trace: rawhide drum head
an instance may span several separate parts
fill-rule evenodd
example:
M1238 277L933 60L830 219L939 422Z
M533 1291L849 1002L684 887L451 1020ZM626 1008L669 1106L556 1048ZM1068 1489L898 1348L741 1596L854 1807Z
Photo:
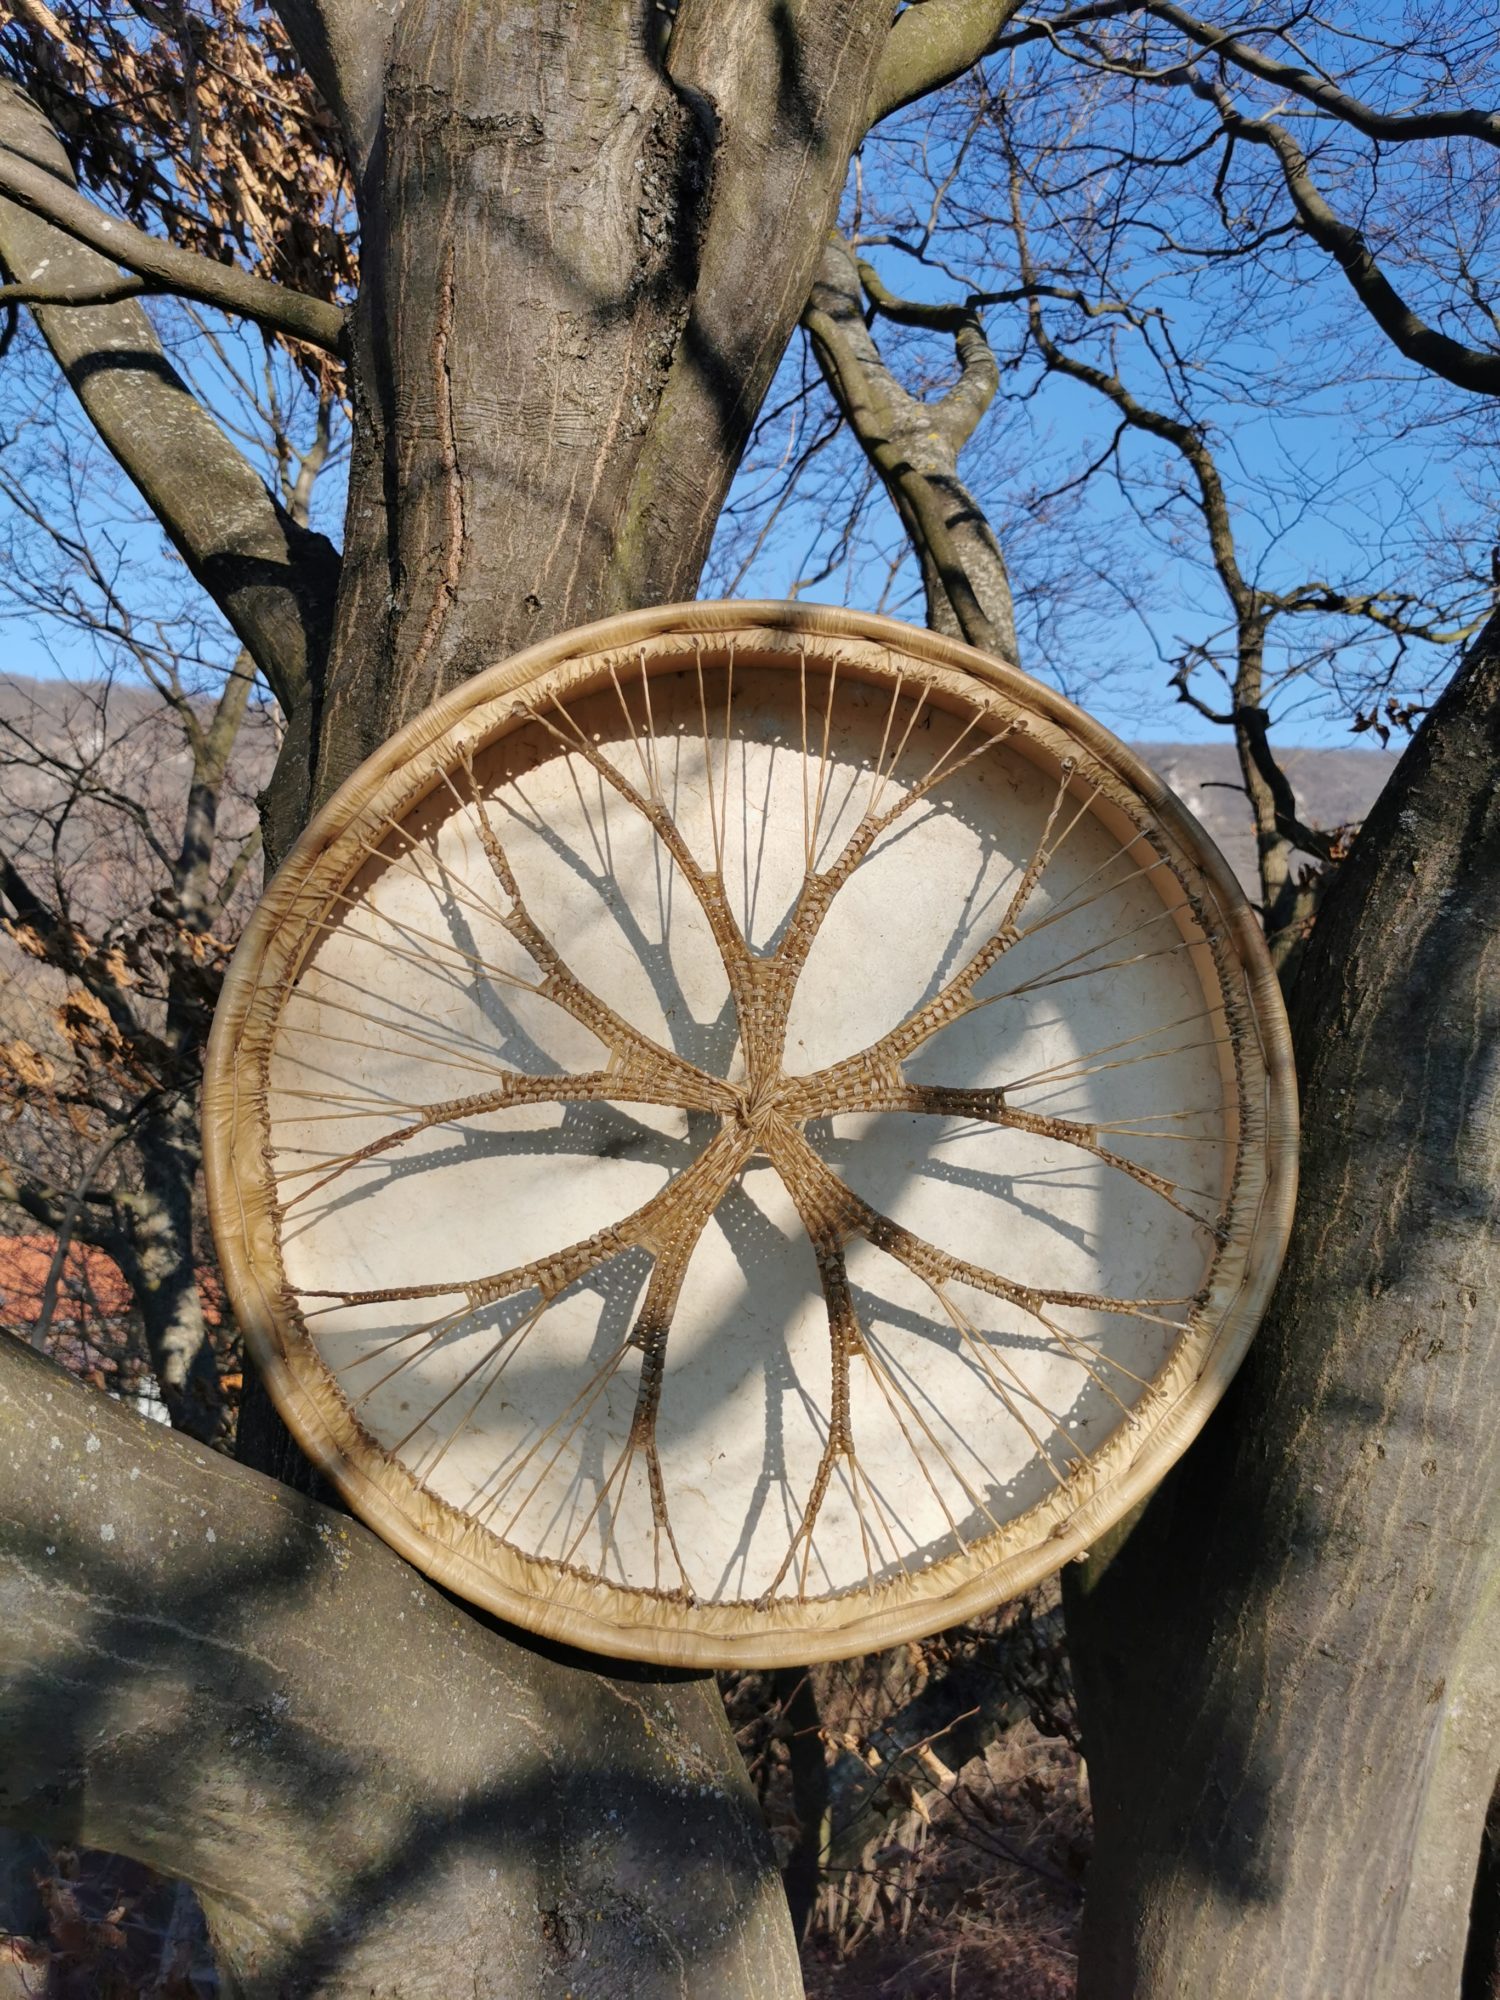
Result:
M206 1107L211 1207L230 1296L255 1358L290 1429L363 1519L433 1578L511 1621L601 1653L686 1665L799 1663L886 1646L978 1614L1082 1552L1148 1490L1194 1435L1239 1362L1278 1270L1294 1196L1295 1108L1284 1016L1253 916L1224 863L1184 807L1122 745L1053 692L961 644L879 618L806 605L721 603L637 613L561 637L469 681L388 743L327 804L269 887L228 974L210 1051Z

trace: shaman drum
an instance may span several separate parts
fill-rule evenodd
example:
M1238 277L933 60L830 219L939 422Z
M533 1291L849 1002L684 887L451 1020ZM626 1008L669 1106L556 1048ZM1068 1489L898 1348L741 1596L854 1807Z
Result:
M291 1430L366 1521L431 1576L521 1626L607 1654L689 1665L800 1663L889 1645L977 1614L1078 1554L1147 1492L1198 1429L1244 1352L1281 1260L1294 1191L1295 1105L1284 1018L1254 919L1224 863L1184 808L1125 748L1054 693L962 645L879 618L813 606L723 603L647 611L566 635L467 682L381 749L322 810L268 890L228 974L210 1051L206 1109L211 1205L229 1291L255 1358Z

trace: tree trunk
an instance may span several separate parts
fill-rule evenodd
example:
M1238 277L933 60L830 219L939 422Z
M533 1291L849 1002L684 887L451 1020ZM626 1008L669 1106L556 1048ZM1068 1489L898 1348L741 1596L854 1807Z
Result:
M139 1311L153 1370L173 1425L204 1441L214 1440L223 1414L217 1363L207 1332L200 1290L193 1210L202 1156L195 1102L178 1094L141 1123L136 1149L141 1163L141 1186L119 1197L123 1271Z
M1012 595L1003 555L984 511L958 474L958 457L998 389L999 371L976 312L963 308L924 308L892 297L880 286L875 302L892 315L952 333L961 372L959 381L945 393L925 401L908 393L883 360L864 315L865 287L878 281L858 263L848 242L835 231L825 244L804 318L824 379L907 529L921 570L928 626L1019 664Z
M361 186L362 293L352 333L356 431L341 598L319 750L319 797L406 720L457 681L556 631L629 608L692 597L743 442L801 311L858 137L890 10L883 0L812 0L773 6L657 8L548 0L524 9L490 0L416 0L401 9L384 65L382 118Z
M1290 799L1290 786L1272 761L1268 735L1269 718L1262 706L1267 619L1259 593L1242 585L1236 595L1237 655L1231 716L1236 754L1255 831L1261 910L1269 951L1285 987L1290 987L1317 907L1318 893L1312 881L1300 884L1294 871L1296 847L1283 819L1282 806Z
M1069 1613L1098 1831L1085 1920L1080 1993L1109 2000L1458 1996L1486 1811L1500 1764L1500 1457L1493 1442L1500 1389L1500 953L1500 614L1496 614L1392 778L1330 893L1309 945L1293 1006L1306 1121L1302 1197L1286 1268L1266 1324L1213 1424L1134 1524L1069 1580Z
M126 1852L198 1885L231 1988L254 1999L613 2000L625 1995L793 1995L801 1992L780 1885L712 1680L603 1674L578 1658L522 1647L453 1604L360 1526L94 1393L12 1341L0 1342L0 1535L7 1557L0 1579L0 1818L54 1840Z

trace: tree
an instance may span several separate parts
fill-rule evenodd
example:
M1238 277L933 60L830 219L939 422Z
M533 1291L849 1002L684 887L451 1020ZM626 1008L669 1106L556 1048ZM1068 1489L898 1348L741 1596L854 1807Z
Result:
M359 760L442 689L532 639L607 612L692 594L732 474L799 316L832 359L857 344L847 263L833 273L846 307L816 288L852 153L872 127L1002 48L1007 0L920 0L895 14L870 0L742 0L730 8L410 1L389 19L338 0L285 0L248 71L226 53L230 0L202 20L25 3L6 32L13 84L0 97L0 259L84 409L279 702L286 738L264 817L270 859ZM2 1648L17 1688L5 1718L6 1814L144 1855L200 1884L224 1961L248 1992L611 1990L794 1991L789 1935L712 1689L553 1658L452 1607L340 1515L102 1404L6 1345L5 1540L17 1557ZM1333 1521L1304 1587L1335 1596L1406 1515L1395 1426L1432 1420L1415 1385L1441 1384L1454 1453L1432 1496L1464 1555L1419 1569L1412 1641L1445 1736L1398 1704L1402 1741L1434 1749L1361 1796L1392 1827L1391 1794L1422 1802L1419 1916L1452 1966L1466 1901L1425 1892L1472 1878L1498 1734L1476 1667L1488 1634L1476 1578L1496 1507L1494 1473L1462 1420L1496 1367L1483 1299L1492 1137L1482 1090L1495 704L1492 633L1422 731L1396 798L1353 858L1304 978L1311 1105L1326 1114L1309 1161L1310 1205L1268 1345L1240 1400L1233 1494L1270 1538L1233 1541L1242 1616L1271 1620L1261 1549L1298 1548L1315 1482L1295 1451L1259 1472L1257 1421L1293 1448L1310 1409L1361 1514ZM1291 1910L1289 1875L1229 1873L1238 1824L1201 1810L1173 1873L1173 1828L1143 1812L1132 1755L1178 1745L1158 1701L1161 1622L1139 1619L1142 1533L1076 1606L1105 1839L1093 1977L1209 1993L1242 1984L1254 1913ZM293 346L313 375L346 364L354 430L343 552L271 493L170 361L141 299L162 292L240 316ZM1255 1766L1257 1687L1219 1637L1205 1651L1182 1787L1259 1784L1268 1802L1295 1796L1307 1739L1303 1710L1267 1769ZM184 78L237 79L231 116L277 136L270 203L253 200L205 120L187 114L166 168L96 101L104 56L143 63L135 104L197 103ZM1400 319L1371 275L1367 240L1319 238L1293 163L1293 224L1330 255L1379 330L1484 388L1482 339ZM1092 35L1122 10L1103 5L1016 26L1010 39L1147 92L1151 65ZM1367 1965L1365 1931L1315 1912L1265 1977L1348 1991ZM1358 129L1394 118L1213 30L1194 46ZM894 466L875 459L955 617L965 581ZM1289 153L1212 96L1218 198L1248 147L1286 171ZM1473 1329L1424 1359L1396 1335L1453 1308L1452 1284L1475 1293ZM1364 1238L1378 1164L1395 1160L1427 1196ZM308 1483L265 1406L249 1400L241 1453ZM287 159L322 174L320 259L294 228ZM1174 1543L1155 1569L1186 1645L1198 1635L1186 1559ZM359 295L336 278L343 164L359 202ZM1370 1024L1429 1056L1425 1105L1401 1091ZM402 1626L390 1697L368 1714L370 1634ZM971 310L948 314L972 393L988 374ZM1194 1869L1233 1885L1221 1929L1193 1912ZM1376 1715L1352 1652L1328 1685L1353 1715ZM1477 1787L1450 1811L1448 1747L1460 1728ZM856 429L881 363L864 350L846 405ZM1342 1374L1319 1365L1330 1314L1367 1336L1333 1343ZM1488 143L1466 111L1432 143ZM1365 1379L1386 1333L1403 1372ZM1150 8L1149 20L1194 40L1176 9ZM1168 170L1135 153L1120 185ZM1320 1231L1354 1210L1335 1257ZM1211 1449L1185 1475L1215 1481ZM1350 1436L1340 1397L1366 1414Z
M195 1213L201 1160L197 1123L199 1066L223 955L222 924L258 845L258 828L226 812L225 841L218 838L232 755L245 721L252 676L245 661L201 720L179 682L164 689L190 768L180 813L164 812L147 767L131 769L127 739L141 728L109 729L102 696L86 703L94 718L85 749L69 712L50 730L33 715L6 719L0 769L35 773L42 795L19 839L0 853L0 886L7 931L28 957L54 975L62 996L36 1041L17 1036L6 1044L3 1084L13 1142L0 1185L6 1199L56 1239L48 1285L31 1338L44 1347L57 1277L74 1242L104 1252L124 1275L138 1310L153 1373L172 1423L211 1441L222 1418L219 1373L199 1286L204 1253ZM123 904L104 917L90 910L81 855L62 865L86 820L116 850L111 889ZM154 864L142 895L123 894L130 835ZM39 885L31 863L51 864ZM147 751L161 755L160 732Z
M249 789L268 772L275 730L243 648L223 666L190 584L141 615L134 567L120 560L135 525L101 452L43 401L49 422L41 440L8 437L0 469L10 520L0 605L87 643L105 678L76 688L65 681L18 688L0 721L0 763L8 807L0 837L0 917L23 962L10 986L12 1029L1 1086L9 1130L3 1192L28 1227L52 1232L51 1269L30 1338L44 1347L61 1272L74 1242L104 1254L128 1283L155 1383L172 1423L212 1442L225 1414L200 1279L213 1260L200 1213L197 1108L202 1056L223 967L259 878L260 829ZM271 366L249 390L268 431L268 457L283 468L283 501L292 520L306 528L316 482L330 458L332 409L326 388L306 414L310 434L299 449L286 399L288 369Z
M823 374L846 420L881 479L920 557L928 624L1015 662L1019 657L1010 584L998 542L983 511L958 477L957 459L995 395L999 373L976 307L967 301L955 307L922 305L893 297L868 265L858 265L849 245L835 231L826 244L804 320ZM908 393L882 359L863 316L867 295L873 312L898 322L952 334L960 370L959 380L940 395L928 400Z
M1493 1092L1475 1076L1493 1061L1499 839L1494 775L1500 746L1500 618L1492 618L1400 765L1329 895L1297 984L1294 1008L1305 1131L1301 1217L1267 1326L1205 1437L1115 1547L1098 1549L1070 1604L1099 1832L1085 1930L1082 1990L1105 1994L1347 1992L1459 1994L1485 1821L1500 1757L1500 1634L1493 1580L1498 1494L1489 1434L1500 1348L1494 1286L1497 1125ZM1488 1968L1474 1967L1464 1993L1483 1993Z
M1250 419L1273 407L1288 418L1332 381L1345 393L1351 445L1376 414L1354 345L1334 363L1299 353L1291 384L1283 352L1246 360L1241 320L1242 288L1229 275L1242 265L1261 275L1269 235L1244 226L1257 207L1229 205L1230 148L1208 198L1192 184L1216 135L1196 132L1174 99L1193 71L1160 65L1160 47L1138 48L1139 22L1121 30L1124 46L1099 49L1085 31L1131 9L1077 9L1008 30L1003 44L1021 48L1060 34L1059 78L977 69L948 94L899 177L865 168L856 212L858 244L899 258L924 290L964 288L952 305L899 300L865 257L844 282L842 373L866 400L856 409L824 342L813 342L832 394L904 514L924 492L936 506L949 473L924 471L923 450L967 445L975 425L952 435L960 409L973 417L975 372L924 406L901 390L863 322L957 330L985 343L988 392L1014 404L1069 382L1101 400L1109 429L1034 507L1104 478L1178 563L1189 546L1207 585L1205 630L1175 635L1167 660L1180 701L1232 735L1255 834L1263 918L1276 962L1290 969L1350 829L1310 825L1276 748L1279 715L1332 669L1337 707L1368 729L1416 713L1422 696L1392 692L1413 655L1463 640L1484 622L1489 578L1468 578L1365 534L1343 579L1310 570L1297 545L1309 518L1337 510L1349 468L1299 467L1294 446L1270 477ZM1141 585L1138 550L1113 538L1093 556L1119 601L1147 619L1162 615L1157 578ZM930 583L927 549L947 534L942 520L914 529L930 621L957 623ZM974 495L958 486L945 503L962 536L995 538ZM1465 398L1423 412L1427 429L1466 428ZM1438 117L1435 133L1488 132L1483 116ZM973 643L995 643L971 617Z
M944 3L899 18L870 3L673 10L410 6L380 35L353 9L296 3L281 18L337 121L360 207L361 289L352 311L107 215L73 188L76 166L37 107L83 36L34 3L23 17L41 80L34 100L9 87L0 106L0 257L89 415L277 696L287 733L265 820L270 858L358 760L448 684L532 638L613 609L690 594L744 438L803 304L854 146L874 119L972 61L1009 9ZM794 1988L796 1963L716 1694L702 1682L623 1683L510 1640L445 1604L358 1529L175 1441L154 1437L146 1486L128 1476L146 1450L124 1411L99 1408L6 1349L8 1421L51 1425L64 1475L45 1497L33 1474L6 1496L7 1541L21 1563L6 1653L22 1682L7 1708L7 1815L151 1857L199 1884L223 1961L247 1991L352 1991L387 1982L394 1955L431 1991L575 1992L603 1979L771 1993ZM275 500L167 361L138 296L156 288L228 310L316 350L347 352L355 431L343 557ZM412 1697L359 1717L373 1635L403 1622ZM59 1572L79 1622L46 1642L25 1609ZM226 1800L274 1796L277 1838ZM689 1796L697 1867L681 1870L683 1800ZM169 1515L179 1523L179 1554L150 1548ZM227 1713L261 1715L251 1741L226 1726ZM755 219L782 219L769 250ZM140 1699L160 1722L127 1724Z

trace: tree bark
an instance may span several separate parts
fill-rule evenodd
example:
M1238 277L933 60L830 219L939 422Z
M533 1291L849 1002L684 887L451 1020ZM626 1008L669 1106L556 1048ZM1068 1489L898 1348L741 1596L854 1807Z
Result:
M198 1885L226 1971L248 2000L367 2000L370 1994L413 2000L617 2000L622 1996L800 1994L779 1880L712 1680L605 1674L572 1657L522 1647L452 1604L361 1526L90 1391L16 1343L0 1340L0 1817L55 1840L127 1852Z
M317 779L320 797L403 722L460 679L551 633L627 608L691 597L747 433L799 314L858 139L890 12L882 0L804 0L673 9L544 0L535 7L413 0L397 16L384 72L381 121L361 187L362 294L351 328L356 426L344 568Z
M1290 990L1320 894L1313 879L1300 883L1295 872L1296 843L1286 824L1283 809L1292 789L1274 761L1269 742L1269 719L1264 707L1264 656L1268 620L1257 591L1242 585L1226 590L1233 600L1238 630L1231 716L1235 750L1255 832L1262 919L1270 955L1286 989ZM1219 568L1227 583L1227 565L1220 558Z
M1485 1816L1500 1762L1500 1458L1493 1441L1500 1395L1500 741L1500 614L1495 615L1402 761L1330 892L1310 942L1293 1001L1305 1123L1302 1200L1280 1288L1240 1377L1201 1441L1135 1521L1068 1581L1069 1616L1098 1831L1085 1915L1081 1995L1253 2000L1458 1996Z
M116 1203L121 1247L121 1266L139 1312L154 1374L173 1426L207 1443L219 1433L223 1407L216 1358L204 1316L193 1206L203 1159L195 1100L185 1094L173 1094L141 1123L135 1144L141 1167L141 1186L121 1193Z
M834 231L825 243L804 320L830 392L879 476L908 533L922 572L928 626L1019 664L1012 596L1004 558L985 513L958 474L958 458L998 388L998 369L977 314L964 308L920 308L878 292L875 302L895 315L935 324L953 335L961 372L956 385L928 402L912 395L899 383L880 354L864 315L865 287L877 281L858 265L850 245Z

